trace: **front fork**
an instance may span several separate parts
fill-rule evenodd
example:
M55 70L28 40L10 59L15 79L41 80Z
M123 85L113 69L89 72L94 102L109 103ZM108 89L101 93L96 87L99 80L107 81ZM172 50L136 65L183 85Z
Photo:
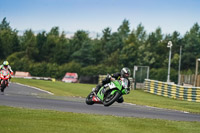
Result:
M7 87L9 83L9 79L5 80L5 81L1 79L0 80L0 87L3 83L4 81L5 83L5 84Z

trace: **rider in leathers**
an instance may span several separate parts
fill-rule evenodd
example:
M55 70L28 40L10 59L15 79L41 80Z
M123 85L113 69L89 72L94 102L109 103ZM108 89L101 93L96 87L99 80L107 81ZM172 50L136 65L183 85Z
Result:
M99 89L103 86L108 83L110 83L113 78L116 80L119 80L121 78L126 78L128 81L128 94L130 91L130 80L128 78L130 77L131 73L130 69L126 67L124 67L123 69L122 67L121 73L119 72L109 75L104 79L103 78L102 83L97 85L96 88L95 87L93 91L96 93L98 93ZM117 102L120 103L122 103L124 100L122 96L121 96Z
M2 65L0 65L0 70L8 70L11 74L9 78L9 81L11 79L11 75L13 75L13 72L8 62L9 61L4 61ZM0 79L0 87L1 85L1 77ZM7 86L9 86L8 83Z
M0 65L0 70L8 70L13 76L13 71L10 66L8 62L9 61L4 61L2 65Z

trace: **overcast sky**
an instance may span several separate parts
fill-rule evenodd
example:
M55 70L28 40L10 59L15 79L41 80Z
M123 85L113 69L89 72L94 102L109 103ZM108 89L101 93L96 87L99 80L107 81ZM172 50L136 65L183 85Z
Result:
M57 26L61 29L59 31L74 32L78 30L83 30L91 32L96 32L101 33L104 28L110 27L114 33L117 29L121 25L123 20L126 19L130 22L130 26L131 30L136 28L141 22L147 32L147 33L154 32L156 28L161 27L163 34L170 34L176 31L180 32L182 36L197 22L200 26L200 0L0 0L0 22L5 16L6 18L12 28L17 30L22 31L29 29L36 31L44 30L48 32L52 27Z

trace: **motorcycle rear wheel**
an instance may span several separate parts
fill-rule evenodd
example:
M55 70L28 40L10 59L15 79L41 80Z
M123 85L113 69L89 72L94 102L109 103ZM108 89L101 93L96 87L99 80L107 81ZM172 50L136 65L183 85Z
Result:
M95 104L94 103L92 100L94 94L93 93L92 91L86 98L86 104L91 105Z

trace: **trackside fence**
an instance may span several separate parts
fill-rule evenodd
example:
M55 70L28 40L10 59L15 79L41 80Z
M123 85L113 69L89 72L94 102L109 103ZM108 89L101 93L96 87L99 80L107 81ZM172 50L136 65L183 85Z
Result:
M190 87L182 86L174 84L169 84L171 83L164 82L153 80L145 79L145 82L144 91L154 94L163 96L175 99L190 101L196 102L200 102L200 87Z
M180 75L180 83L183 84L187 84L194 85L194 82L196 87L200 87L200 75L197 75L196 78L196 83L195 80L195 75L194 74L192 75Z

